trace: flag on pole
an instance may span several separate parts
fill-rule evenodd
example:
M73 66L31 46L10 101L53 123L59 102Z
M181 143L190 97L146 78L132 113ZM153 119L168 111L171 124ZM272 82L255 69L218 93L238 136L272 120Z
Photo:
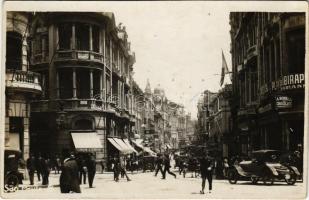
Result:
M225 74L229 74L230 73L228 69L227 65L223 51L222 49L222 68L221 75L220 86L222 86L224 81Z

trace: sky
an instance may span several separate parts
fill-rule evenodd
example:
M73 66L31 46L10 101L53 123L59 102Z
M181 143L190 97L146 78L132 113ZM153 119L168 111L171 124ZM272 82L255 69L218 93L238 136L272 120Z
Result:
M229 12L218 9L214 9L202 4L170 4L170 2L163 6L164 2L157 2L142 5L131 3L110 6L108 10L114 12L117 25L120 21L126 28L131 46L132 51L136 53L136 62L134 65L134 78L141 88L145 89L148 78L152 89L158 86L164 89L167 98L173 101L184 105L186 111L191 113L192 118L196 118L197 112L197 102L203 91L208 89L214 92L220 90L220 84L222 61L222 52L223 50L229 69L231 69L230 42L229 27ZM225 78L229 79L227 75Z

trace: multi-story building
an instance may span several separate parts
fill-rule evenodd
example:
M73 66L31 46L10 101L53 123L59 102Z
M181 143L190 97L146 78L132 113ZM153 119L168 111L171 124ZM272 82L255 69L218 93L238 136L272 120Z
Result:
M230 13L231 37L231 47L233 71L233 93L234 97L233 112L232 111L235 124L234 128L239 148L239 153L248 154L253 150L264 148L268 148L282 150L294 150L299 146L303 146L304 128L304 96L305 78L304 74L305 58L305 13L257 13L251 12L247 13L237 12Z
M40 75L34 72L29 69L29 40L30 14L23 12L7 12L6 33L6 60L5 67L6 71L5 88L5 95L6 99L5 104L5 149L9 149L20 150L23 154L24 159L29 158L29 146L31 142L29 132L29 121L31 109L30 105L30 101L38 97L42 91L40 83Z
M125 27L115 25L115 18L113 13L63 12L55 12L51 13L34 13L32 25L32 57L31 70L41 74L43 91L42 98L32 103L31 122L31 152L49 155L59 153L64 150L95 151L97 159L105 159L125 149L125 145L121 139L128 138L135 122L133 113L132 88L132 73L135 56L131 50Z

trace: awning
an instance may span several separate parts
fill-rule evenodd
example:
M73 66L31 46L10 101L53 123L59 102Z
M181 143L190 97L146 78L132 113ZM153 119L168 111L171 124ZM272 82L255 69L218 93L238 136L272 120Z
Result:
M154 152L148 147L144 147L144 149L143 150L153 156L154 156L158 155Z
M134 140L136 141L132 140L133 143L138 147L142 149L145 147L141 144L141 142L143 140Z
M166 144L166 146L168 149L172 149L172 147L168 144Z
M122 139L116 138L107 138L110 143L123 154L129 154L135 152L135 150L130 148Z
M129 139L123 139L124 142L129 148L130 149L134 152L137 153L137 152L131 145L128 140Z
M89 149L103 149L103 146L97 133L95 132L71 132L71 133L75 148L78 149L88 150Z
M133 153L133 150L128 147L124 142L122 139L117 138L113 138L118 145L123 149L122 153L127 154Z

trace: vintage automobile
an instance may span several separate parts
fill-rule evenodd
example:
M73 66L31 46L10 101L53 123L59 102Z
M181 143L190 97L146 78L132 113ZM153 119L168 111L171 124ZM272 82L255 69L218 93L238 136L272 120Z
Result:
M252 152L252 159L249 161L243 161L238 164L234 164L234 166L229 169L228 174L228 179L231 184L236 184L238 180L245 178L249 178L253 184L257 184L259 181L263 181L267 185L272 185L275 180L285 180L287 184L291 185L295 184L297 176L300 174L296 167L287 165L280 163L280 152L276 150L260 150Z
M25 174L25 163L23 159L22 160L22 155L20 151L16 150L5 150L4 171L4 184L5 190L9 190L14 188L18 188L18 185L21 184Z
M143 170L144 172L148 170L152 171L151 172L155 170L155 162L156 156L143 156Z

